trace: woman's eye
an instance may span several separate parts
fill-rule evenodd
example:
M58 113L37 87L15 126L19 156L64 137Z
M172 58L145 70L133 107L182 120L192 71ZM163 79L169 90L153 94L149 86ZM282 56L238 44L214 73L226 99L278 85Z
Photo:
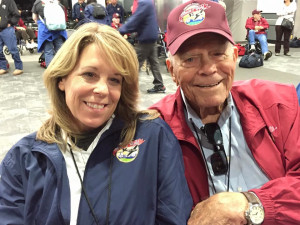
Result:
M88 77L93 77L94 75L94 73L88 72L87 72L83 74L83 76Z
M120 83L120 80L116 78L111 78L111 81L116 83Z

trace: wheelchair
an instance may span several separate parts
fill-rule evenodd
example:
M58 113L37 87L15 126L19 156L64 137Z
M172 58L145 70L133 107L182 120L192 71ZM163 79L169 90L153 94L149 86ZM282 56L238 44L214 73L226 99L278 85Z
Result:
M25 41L22 39L18 40L17 41L17 47L20 54L21 55L23 55L24 50L28 50L31 54L34 53L34 49L36 48L27 48L26 45ZM3 51L5 55L9 55L11 54L8 49L7 46L4 46Z
M256 50L250 50L251 46L248 38L248 34L249 30L247 29L246 39L247 43L245 46L246 50L245 54L251 54L252 52L256 52L256 53L261 55L262 54L262 50L261 45L259 41L260 40L255 39L255 45L254 43L255 49ZM268 50L270 53L272 57L272 51ZM266 30L266 33L268 33L268 30Z

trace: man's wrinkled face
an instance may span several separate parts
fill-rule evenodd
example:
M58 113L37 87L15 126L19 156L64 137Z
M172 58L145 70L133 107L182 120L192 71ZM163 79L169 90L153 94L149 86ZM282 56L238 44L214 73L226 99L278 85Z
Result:
M222 106L225 100L228 96L233 83L237 57L237 51L227 39L220 35L213 33L204 33L193 36L184 42L176 54L169 59L167 61L168 68L172 76L174 82L181 87L187 100L196 113L202 108L212 108Z

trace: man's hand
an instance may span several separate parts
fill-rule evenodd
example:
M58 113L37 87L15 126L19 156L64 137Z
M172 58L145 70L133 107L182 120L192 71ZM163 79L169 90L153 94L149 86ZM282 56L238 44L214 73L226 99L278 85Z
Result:
M260 30L264 29L264 27L260 26L255 26L255 30L259 31Z
M243 194L235 192L224 192L213 195L208 199L197 204L192 212L189 220L188 221L188 225L213 225L211 224L218 225L240 225L247 224L247 221L245 217L245 211L248 206L248 201Z

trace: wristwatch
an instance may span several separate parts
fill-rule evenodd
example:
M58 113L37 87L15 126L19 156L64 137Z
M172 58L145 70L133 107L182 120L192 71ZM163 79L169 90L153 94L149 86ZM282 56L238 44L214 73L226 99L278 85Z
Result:
M264 214L264 209L257 196L252 192L240 192L247 198L248 202L249 205L247 210L245 212L245 216L247 220L248 223L246 224L251 225L261 225L264 220L265 212Z

